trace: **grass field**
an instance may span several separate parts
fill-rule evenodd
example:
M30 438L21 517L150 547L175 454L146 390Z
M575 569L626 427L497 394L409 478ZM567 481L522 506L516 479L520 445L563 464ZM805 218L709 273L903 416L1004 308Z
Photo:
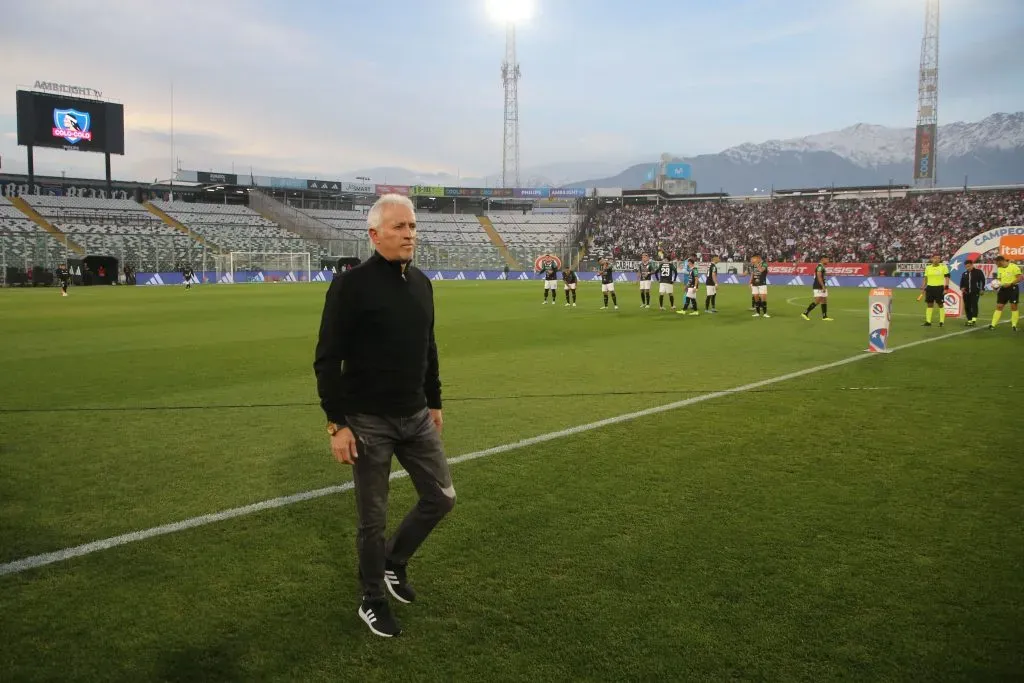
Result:
M831 290L833 323L800 319L808 289L774 287L770 320L751 319L745 287L723 288L717 316L685 317L640 308L635 286L619 286L621 311L599 311L597 285L582 285L579 308L541 306L541 284L454 282L435 286L446 421L445 442L450 457L861 356L858 361L456 465L453 472L460 502L409 567L420 601L396 609L407 633L394 642L373 638L357 618L353 496L343 492L0 576L0 681L427 680L1020 680L1024 673L1024 464L1021 453L1024 338L1003 327L962 334L961 322L924 329L913 292L897 291L892 345L930 340L881 357L866 354L866 290ZM324 285L253 285L196 288L77 288L64 300L54 290L0 291L0 564L267 499L350 481L350 473L331 459L310 368ZM409 481L392 484L392 512L401 513L415 500Z

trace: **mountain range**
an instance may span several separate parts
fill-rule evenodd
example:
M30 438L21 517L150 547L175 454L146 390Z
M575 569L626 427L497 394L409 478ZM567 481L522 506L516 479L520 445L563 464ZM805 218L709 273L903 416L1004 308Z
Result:
M669 155L673 160L690 163L698 192L724 191L734 195L746 195L772 187L776 189L839 186L911 184L915 130L860 123L841 130L756 144L746 143L712 154L695 156ZM1024 112L994 114L974 123L955 122L938 126L938 186L961 186L966 179L969 185L1024 184ZM520 186L639 188L657 159L653 154L651 159L623 168L614 164L589 162L557 163L522 169ZM383 167L352 171L348 176L369 176L377 183L497 187L501 178L497 173L483 178L462 178L445 173L425 174L401 168Z

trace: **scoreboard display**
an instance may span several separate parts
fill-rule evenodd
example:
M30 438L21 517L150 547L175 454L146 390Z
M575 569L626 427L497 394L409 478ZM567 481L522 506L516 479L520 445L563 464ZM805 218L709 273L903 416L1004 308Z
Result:
M124 105L90 99L74 98L29 91L17 91L17 128L18 144L24 146L45 147L124 155Z

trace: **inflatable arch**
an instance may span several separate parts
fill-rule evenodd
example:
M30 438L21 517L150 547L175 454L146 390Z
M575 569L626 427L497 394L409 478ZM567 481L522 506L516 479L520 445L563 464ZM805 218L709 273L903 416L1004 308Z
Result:
M1015 249L1017 255L1007 255L1012 260L1024 260L1024 226L1005 226L986 231L977 235L964 244L951 258L948 264L950 272L950 290L946 295L944 303L947 317L959 317L961 311L962 295L959 283L965 268L965 261L970 260L977 262L987 252L999 249L1001 254Z

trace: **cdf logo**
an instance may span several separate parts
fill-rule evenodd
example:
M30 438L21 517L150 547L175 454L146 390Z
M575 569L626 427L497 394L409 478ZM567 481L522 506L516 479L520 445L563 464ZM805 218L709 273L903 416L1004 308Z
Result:
M885 311L885 307L880 303L873 303L871 309L871 314L877 316L882 316Z

